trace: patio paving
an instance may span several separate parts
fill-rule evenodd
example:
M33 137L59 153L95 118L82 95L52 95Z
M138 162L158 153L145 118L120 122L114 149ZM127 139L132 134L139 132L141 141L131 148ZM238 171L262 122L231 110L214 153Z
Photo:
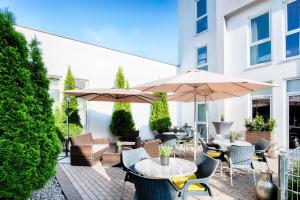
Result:
M68 200L69 199L100 200L113 200L120 199L125 173L121 167L104 167L100 162L92 167L76 166L71 166L67 160L60 161L57 167L57 178ZM225 172L223 178L219 172L217 172L210 182L214 195L214 199L219 200L224 200L241 199L246 200L255 199L255 188L253 178L253 173L245 171L241 171L235 174L234 179L234 188L230 187L230 178ZM130 183L126 183L125 191L123 197L124 200L132 200L134 193L134 185ZM264 165L257 164L255 169L264 169ZM200 197L189 197L189 200L201 199ZM202 199L212 199L208 197L201 197ZM259 179L259 175L257 173L257 180ZM276 161L270 164L275 165Z

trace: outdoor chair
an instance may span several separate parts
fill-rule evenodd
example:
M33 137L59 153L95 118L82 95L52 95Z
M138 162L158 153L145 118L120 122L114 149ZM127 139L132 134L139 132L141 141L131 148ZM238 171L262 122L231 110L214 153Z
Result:
M233 187L233 178L232 180L233 173L233 169L250 169L253 171L254 181L254 182L256 186L256 182L255 173L252 161L253 161L253 156L255 149L256 148L252 145L253 146L240 146L232 145L232 147L231 145L226 153L225 152L224 160L228 163L230 171L231 187Z
M121 200L123 195L125 187L127 181L132 182L132 181L130 178L129 173L130 171L135 172L136 172L134 167L137 162L144 159L151 158L150 156L144 148L136 148L138 149L133 149L125 151L122 151L122 158L123 170L127 171L126 172L126 175L125 175L123 187L121 195Z
M175 158L176 152L176 144L177 136L174 134L160 134L158 137L159 140L160 138L161 144L171 147L172 149L173 147L173 153Z
M159 157L159 150L160 140L158 139L154 139L156 140L148 140L143 142L141 146L142 146L151 157Z
M139 137L139 131L137 130L133 131L124 131L124 135L120 137L119 138L120 141L129 142L136 142L136 138Z
M258 140L254 145L255 145L255 152L253 158L253 160L261 162L265 162L268 168L269 168L268 165L265 155L265 154L271 143L270 141L264 139L260 139L262 140Z
M213 197L213 194L211 189L209 185L209 180L215 173L219 163L219 161L214 159L210 157L207 154L203 153L201 155L197 157L195 163L197 166L197 170L194 175L186 177L174 178L172 180L173 183L180 192L181 199L186 200L188 196L209 196Z
M157 130L153 130L155 131L152 131L152 133L155 139L158 139L160 134Z
M202 147L203 152L207 154L209 156L213 158L220 159L222 159L223 155L222 151L221 151L219 146L213 146L215 147L209 146L203 141L203 138L199 137L199 140L200 144Z
M129 174L130 179L133 180L134 185L136 190L134 200L171 200L178 199L179 192L176 188L169 180L170 179L153 179L142 176L130 171Z

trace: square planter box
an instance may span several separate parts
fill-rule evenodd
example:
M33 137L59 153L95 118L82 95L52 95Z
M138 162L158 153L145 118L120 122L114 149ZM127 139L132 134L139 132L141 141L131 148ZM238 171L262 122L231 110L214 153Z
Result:
M246 135L245 133L246 138L246 142L248 142L252 144L257 143L255 142L261 139L264 139L270 141L271 141L271 132L256 132L246 131Z

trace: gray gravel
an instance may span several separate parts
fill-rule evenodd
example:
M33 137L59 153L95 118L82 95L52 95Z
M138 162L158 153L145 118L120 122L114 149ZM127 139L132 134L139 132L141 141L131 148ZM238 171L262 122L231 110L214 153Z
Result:
M37 191L35 191L29 199L30 200L66 200L66 199L60 186L56 178L54 178L48 182L49 183L45 185L44 188L41 189Z

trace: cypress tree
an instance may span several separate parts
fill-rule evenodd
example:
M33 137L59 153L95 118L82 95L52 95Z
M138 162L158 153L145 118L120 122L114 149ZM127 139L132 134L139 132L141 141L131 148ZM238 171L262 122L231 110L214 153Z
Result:
M47 81L44 76L45 70L41 67L39 59L34 53L30 58L26 40L23 35L15 31L13 26L14 22L14 18L12 13L6 10L0 10L0 111L1 115L0 122L0 199L28 199L32 192L40 187L45 183L47 179L54 175L54 169L57 157L58 151L55 134L52 132L53 128L53 124L51 124L51 114L47 107L51 108L51 102L48 95L47 86ZM36 120L46 116L50 116L49 121L42 122L42 119ZM40 100L46 105L41 106ZM39 65L32 64L38 61ZM33 80L37 77L37 81Z
M120 102L116 102L114 105L114 109L110 126L111 133L115 136L122 136L125 130L126 131L131 131L135 129L135 124L132 116L131 109L131 105L130 103ZM116 75L115 86L116 88L123 89L129 89L129 82L125 78L122 67L119 67Z
M150 126L151 130L156 130L161 133L168 131L168 127L171 126L170 114L169 113L167 98L167 94L162 92L156 92L155 95L159 97L158 99L153 102L150 117Z

